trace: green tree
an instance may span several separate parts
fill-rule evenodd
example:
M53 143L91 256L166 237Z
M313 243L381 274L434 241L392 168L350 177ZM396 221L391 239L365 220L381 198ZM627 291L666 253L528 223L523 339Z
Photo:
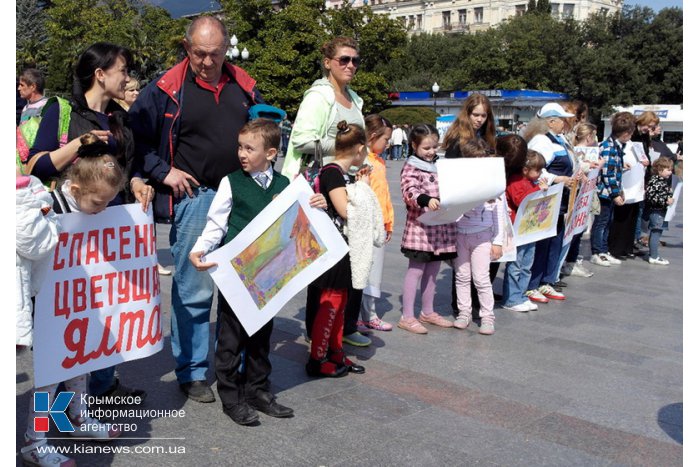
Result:
M21 72L22 69L30 67L46 68L46 50L41 46L46 40L45 24L46 20L46 16L43 10L36 0L17 0L16 5L16 56L17 72Z
M529 13L533 13L537 11L537 0L530 0L528 1L527 12Z
M539 13L544 14L551 14L551 5L549 0L537 0L537 5L536 9Z

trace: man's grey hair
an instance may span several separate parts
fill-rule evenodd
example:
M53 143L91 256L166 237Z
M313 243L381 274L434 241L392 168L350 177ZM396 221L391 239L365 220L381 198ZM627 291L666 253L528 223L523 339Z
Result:
M229 37L225 24L218 17L210 15L204 15L196 18L191 22L186 31L185 35L185 39L189 45L192 43L192 37L197 28L205 25L213 25L218 26L224 37L226 44Z

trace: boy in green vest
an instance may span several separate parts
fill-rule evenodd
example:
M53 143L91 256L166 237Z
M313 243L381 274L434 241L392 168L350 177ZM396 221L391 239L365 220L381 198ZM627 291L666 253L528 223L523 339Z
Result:
M248 122L240 131L238 156L243 170L232 172L221 181L208 213L206 227L190 252L190 260L198 271L205 271L217 263L204 263L201 258L207 253L230 241L239 233L280 193L289 185L289 180L274 170L270 164L277 154L280 141L280 129L272 120L260 118ZM225 413L240 425L255 425L259 418L256 410L274 417L284 418L293 416L293 409L278 404L270 390L271 363L269 357L273 320L271 320L253 335L249 336L224 297L219 292L219 328L215 358L217 388ZM311 206L325 209L327 205L322 195L316 194L310 198Z

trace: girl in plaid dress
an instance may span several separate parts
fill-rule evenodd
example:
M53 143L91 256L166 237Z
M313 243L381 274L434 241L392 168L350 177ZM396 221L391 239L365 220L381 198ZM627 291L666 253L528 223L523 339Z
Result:
M412 129L409 139L414 155L407 160L401 172L401 184L402 196L407 208L406 224L404 229L400 251L409 259L409 266L405 278L403 291L402 314L398 327L412 333L425 334L429 331L420 323L427 323L446 328L452 327L452 322L437 314L433 309L437 275L441 261L456 258L456 227L454 223L434 226L428 226L421 223L417 218L425 212L438 210L440 206L436 165L439 134L434 126L422 123ZM422 308L419 319L415 319L414 302L419 283L421 288Z

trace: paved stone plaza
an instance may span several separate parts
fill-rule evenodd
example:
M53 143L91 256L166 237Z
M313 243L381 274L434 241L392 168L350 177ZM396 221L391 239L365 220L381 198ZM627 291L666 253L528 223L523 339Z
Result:
M84 445L87 452L74 455L79 465L157 466L212 465L261 466L380 465L595 466L628 465L673 466L682 465L683 421L682 313L683 219L682 207L663 238L668 244L660 253L671 262L670 266L653 266L639 258L608 268L586 265L596 273L592 278L567 277L566 301L551 302L528 314L516 314L497 308L494 336L480 336L474 323L465 331L430 326L428 335L413 335L397 328L388 333L374 332L370 348L345 347L368 371L338 379L309 379L304 370L309 345L304 341L304 291L295 297L275 319L272 383L281 403L296 409L294 419L275 419L261 414L261 425L241 428L221 412L220 402L202 405L186 399L178 389L169 342L170 278L161 275L165 348L158 355L120 366L121 379L128 385L145 389L148 393L143 409L184 409L185 418L117 419L117 423L135 423L139 429L106 446L130 449L131 453L87 454L96 443L67 440L51 441L59 446ZM395 324L400 316L400 298L407 261L399 251L405 211L400 196L399 177L402 161L388 161L388 174L396 211L396 233L387 248L380 316ZM31 392L31 354L26 352L17 357L17 452L21 444ZM450 316L450 268L443 266L438 276L437 312ZM168 226L158 226L158 244L162 264L169 265ZM590 255L589 241L583 241L582 252ZM494 288L500 292L502 267ZM162 447L165 453L136 453L145 450L156 451ZM212 311L212 332L216 314Z

